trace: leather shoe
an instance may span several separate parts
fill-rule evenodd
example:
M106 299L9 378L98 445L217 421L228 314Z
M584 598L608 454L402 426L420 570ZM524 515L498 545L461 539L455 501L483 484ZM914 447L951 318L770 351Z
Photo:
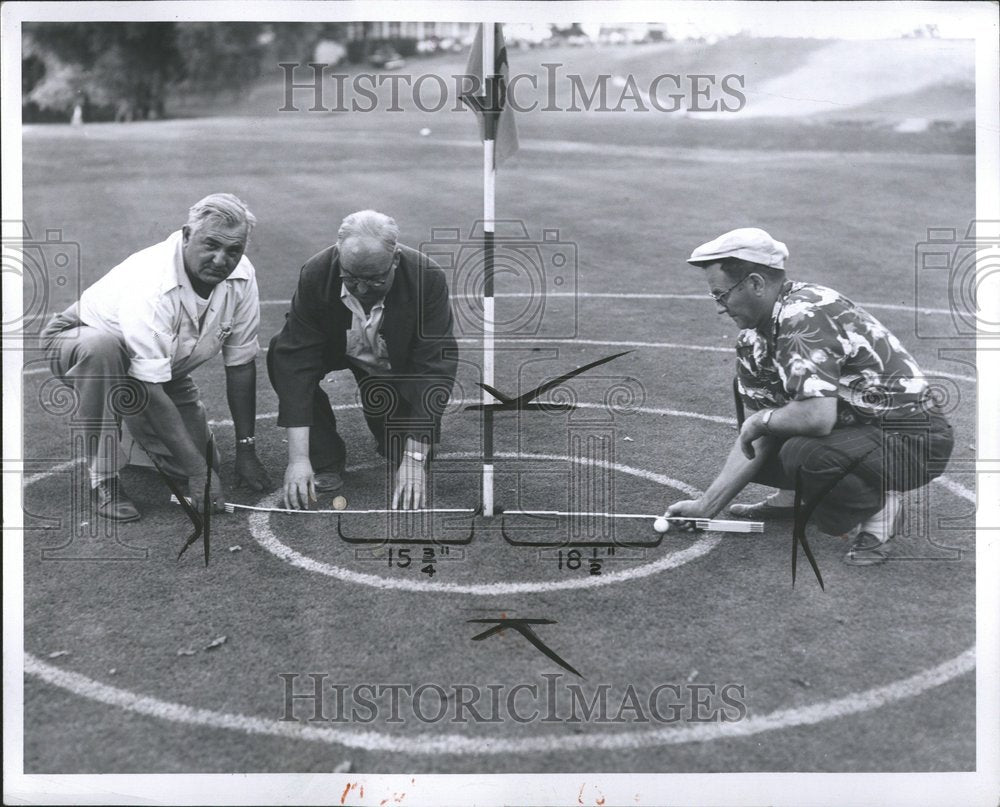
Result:
M137 521L140 517L140 513L121 485L117 476L101 481L97 486L92 488L91 494L96 513L99 517L118 522L126 522Z
M789 506L776 506L770 504L766 501L747 504L734 504L730 506L729 511L732 515L742 518L754 519L779 518L791 518L794 514L794 508Z
M859 531L851 547L843 558L845 564L852 566L867 566L881 564L890 558L893 537L902 514L902 504L899 492L889 492L886 497L882 509L860 525Z
M843 558L845 564L852 566L867 566L880 564L888 560L891 550L890 544L891 538L881 542L878 537L867 531L860 531L856 537L851 547Z
M329 493L341 489L345 484L340 472L333 470L325 470L314 473L314 488L317 493Z

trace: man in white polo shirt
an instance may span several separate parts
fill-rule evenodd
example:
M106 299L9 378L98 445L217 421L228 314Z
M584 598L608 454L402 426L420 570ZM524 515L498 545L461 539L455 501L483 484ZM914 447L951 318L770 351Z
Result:
M83 423L93 502L98 516L117 521L134 521L141 516L119 483L119 420L123 420L136 443L169 475L188 482L190 495L197 509L202 507L208 471L204 452L210 432L205 411L190 372L222 351L226 369L227 396L236 431L236 477L258 491L271 485L254 449L259 303L254 268L243 252L256 219L244 203L230 194L211 194L190 208L187 224L164 241L132 255L83 292L79 302L53 318L40 337L56 375L75 390L79 403L77 419ZM211 496L215 511L222 512L226 498L218 472L211 471Z

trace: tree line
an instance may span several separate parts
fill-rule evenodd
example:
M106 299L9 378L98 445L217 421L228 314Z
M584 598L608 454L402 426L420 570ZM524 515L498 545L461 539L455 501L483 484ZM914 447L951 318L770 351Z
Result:
M140 22L40 23L24 23L22 31L22 107L25 121L66 120L74 113L88 120L140 120L166 117L169 97L183 93L240 92L283 59L308 60L320 39L340 39L340 26L336 23L203 22Z

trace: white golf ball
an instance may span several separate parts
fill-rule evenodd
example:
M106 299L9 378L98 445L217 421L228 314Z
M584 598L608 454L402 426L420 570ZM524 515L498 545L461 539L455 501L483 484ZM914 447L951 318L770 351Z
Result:
M431 133L431 129L426 127L425 127L420 130L419 134L425 137L430 135Z
M665 517L659 517L655 519L653 526L654 530L658 533L666 533L669 529L670 523Z

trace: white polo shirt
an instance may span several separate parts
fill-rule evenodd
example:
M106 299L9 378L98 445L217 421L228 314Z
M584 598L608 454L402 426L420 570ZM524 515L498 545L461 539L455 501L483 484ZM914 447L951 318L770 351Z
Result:
M185 375L221 351L226 366L248 364L258 354L259 297L254 268L245 254L230 277L214 287L201 321L197 296L184 269L181 231L176 231L164 241L133 254L84 291L80 298L79 319L85 324L118 336L124 341L131 360L129 374L142 381L161 383Z

